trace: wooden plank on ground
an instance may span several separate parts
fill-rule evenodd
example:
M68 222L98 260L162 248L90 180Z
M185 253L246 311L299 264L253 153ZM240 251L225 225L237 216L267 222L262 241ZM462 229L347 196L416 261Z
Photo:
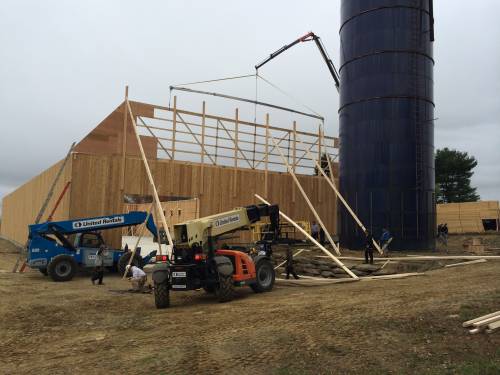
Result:
M405 261L415 261L438 260L472 260L481 259L496 260L500 260L500 256L493 256L489 255L485 256L476 255L478 256L464 255L450 255L448 256L407 256L401 257L379 258L374 258L374 260L383 261L388 259L392 260ZM341 256L337 259L344 260L364 261L364 258L358 257ZM317 257L324 258L325 256L318 255Z
M493 333L495 331L500 330L500 321L496 321L498 322L491 323L488 325L488 329L486 329L486 332L489 333Z
M487 260L485 259L476 259L478 260L474 260L465 262L456 263L447 265L445 265L446 268L450 267L454 267L467 265L481 263L487 262Z
M500 321L500 315L495 315L497 316L490 317L473 323L472 326L477 327L484 326L495 322Z
M500 310L483 316L478 317L474 319L467 321L462 324L463 327L467 327L472 325L472 324L485 319L499 315L500 315Z

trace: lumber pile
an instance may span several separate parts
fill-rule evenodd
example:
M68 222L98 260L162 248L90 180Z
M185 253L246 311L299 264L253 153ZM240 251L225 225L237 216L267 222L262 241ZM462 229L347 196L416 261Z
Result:
M449 203L437 205L437 223L447 223L448 225L449 233L455 234L472 233L483 233L484 231L483 220L497 220L497 227L500 219L500 209L498 201L481 201L479 202Z
M496 311L496 312L489 314L467 321L462 324L464 328L469 328L469 333L474 334L482 332L491 333L496 331L500 331L500 311Z

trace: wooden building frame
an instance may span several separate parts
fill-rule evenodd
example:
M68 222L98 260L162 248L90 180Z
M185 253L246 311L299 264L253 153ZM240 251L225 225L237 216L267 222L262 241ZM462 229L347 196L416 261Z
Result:
M317 132L306 131L296 119L286 126L275 124L267 113L261 123L242 118L239 108L234 109L234 116L224 117L210 113L205 102L200 103L200 112L183 109L175 96L172 106L160 106L129 100L127 88L124 101L94 129L77 144L56 188L56 194L70 180L71 185L55 215L54 220L103 215L122 212L125 208L124 196L128 194L148 196L152 193L148 182L127 108L129 104L140 134L140 139L161 199L199 198L199 215L203 216L255 203L254 193L261 194L271 201L280 204L287 213L296 220L315 220L301 196L296 194L296 187L287 172L287 168L267 134L271 134L286 153L287 162L291 165L298 179L331 233L336 234L337 202L323 177L314 175L314 163L307 157L307 149L319 160L322 154L337 155L338 139L324 134L319 123ZM27 225L32 222L59 162L3 198L2 235L22 243L27 238ZM120 231L112 231L107 240L119 247ZM338 165L333 163L333 177L337 179Z

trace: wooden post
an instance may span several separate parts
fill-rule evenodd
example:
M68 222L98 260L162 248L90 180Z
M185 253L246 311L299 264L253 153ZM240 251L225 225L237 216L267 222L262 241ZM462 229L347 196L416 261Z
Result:
M236 108L235 113L235 132L234 145L235 143L234 152L234 162L233 183L233 197L237 197L237 178L238 158L238 152L239 148L238 145L238 136L239 138L238 132L239 112L238 108Z
M234 141L235 145L234 152L234 167L237 168L238 166L238 129L239 113L238 108L236 108L235 113L235 137Z
M155 186L153 177L150 170L139 135L137 131L137 125L133 116L131 108L129 103L127 103L129 112L131 119L134 131L139 148L141 155L148 177L153 193L154 201L156 204L157 210L160 215L161 222L168 239L169 246L172 247L173 243L172 239L161 204L159 198L157 190ZM174 104L175 102L175 96L174 98Z
M297 164L296 157L296 152L297 142L296 144L297 139L296 126L296 121L293 121L293 153L292 151L293 159L293 170L295 173L296 169L296 162ZM292 202L295 203L295 199L296 189L295 185L292 185Z
M319 124L318 131L318 156L319 164L322 165L322 129L321 124ZM318 182L318 202L321 203L322 199L321 200L322 194L322 185L320 181L317 181L320 179L315 179L316 182Z
M205 134L206 128L205 130L206 120L206 105L205 101L203 101L202 108L202 121L201 148L200 157L201 161L200 180L200 194L201 196L204 192L204 167L205 151L204 153L205 147Z
M146 218L144 224L144 226L141 226L141 229L135 245L133 249L132 253L126 266L122 279L125 279L128 272L128 270L135 256L139 243L143 236L144 230L149 219L151 215L152 210L154 206L154 202L152 202L149 209L148 210ZM160 255L161 253L161 246L159 249ZM158 239L158 243L160 244L159 237Z
M269 113L266 113L265 122L266 131L265 142L265 184L264 182L265 187L264 192L265 190L265 195L268 196L268 171L269 157L268 153L269 149Z
M171 140L172 146L172 160L175 160L176 142L176 137L177 117L177 96L174 96L173 105L173 113L172 132L172 142Z
M341 201L361 229L366 233L367 231L366 227L362 224L360 220L348 204L335 186L330 179L325 173L321 167L317 162L312 154L307 150L308 157L312 160L315 161L316 165L320 172L327 181L337 196ZM373 243L379 253L384 254L377 242L373 238ZM302 144L300 140L298 141Z
M312 242L320 249L338 265L350 276L354 279L360 279L336 257L329 251L324 247L299 225L289 217L280 210L279 211L280 216L282 217L295 227L298 230L307 238ZM257 194L254 194L255 197L265 204L269 205L271 204Z
M322 148L321 130L321 125L319 125L318 130L318 161L320 164L321 166L321 160L322 154L321 156Z
M326 227L312 204L309 199L303 188L285 157L281 149L277 144L272 136L269 136L271 140L276 147L282 159L293 179L299 190L303 196L306 202L313 213L314 216L318 222L325 233L328 240L337 254L340 255L340 251L338 247L331 237Z
M217 120L216 125L216 130L215 147L215 161L213 162L215 166L217 163L218 152L218 148L219 130L219 120Z
M123 105L123 118L122 141L122 154L121 163L120 186L120 192L121 194L120 199L121 203L123 201L123 197L125 181L126 154L127 133L128 103L128 92L129 88L128 85L125 88L125 97Z

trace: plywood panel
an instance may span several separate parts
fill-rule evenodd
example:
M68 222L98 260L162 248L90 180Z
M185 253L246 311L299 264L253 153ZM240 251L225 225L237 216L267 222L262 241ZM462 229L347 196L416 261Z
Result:
M198 206L198 201L197 197L192 199L161 202L161 203L167 223L170 226L190 220L194 219L199 217ZM124 212L137 211L143 211L147 212L151 208L151 203L145 203L143 204L126 204L124 208ZM134 228L126 228L122 230L122 235L139 235L136 229L140 227ZM158 216L156 210L153 210L153 220L158 224L160 219ZM144 235L150 235L147 231Z
M27 239L28 233L28 225L33 223L46 197L51 185L63 162L64 161L60 161L3 198L2 207L2 219L1 232L2 236L23 244ZM46 220L54 206L66 183L71 180L71 160L69 160L58 182L55 187L54 193L41 220ZM68 219L70 200L70 196L74 187L71 185L59 205L53 217L53 221L64 220Z
M123 103L109 115L100 123L75 146L75 152L86 153L100 155L121 155L122 151L123 129ZM127 124L126 153L129 155L140 156L139 150L131 122L129 117ZM155 159L157 155L157 140L153 137L141 135L141 140L146 154L148 158ZM152 117L154 110L153 106L140 103L130 102L133 112L135 116L141 116Z

